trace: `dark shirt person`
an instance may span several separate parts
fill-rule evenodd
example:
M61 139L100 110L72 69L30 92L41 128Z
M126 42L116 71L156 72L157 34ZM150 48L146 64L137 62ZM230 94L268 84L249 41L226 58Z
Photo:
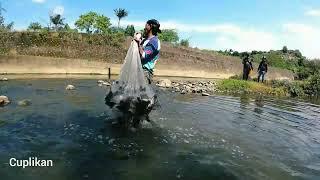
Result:
M259 73L258 77L258 81L259 83L261 78L261 82L264 82L265 76L268 71L268 65L266 59L265 55L264 57L263 55L262 60L259 65L258 70L258 75Z
M247 55L243 60L243 80L248 80L250 71L253 70L253 66L251 61L249 60L249 56Z

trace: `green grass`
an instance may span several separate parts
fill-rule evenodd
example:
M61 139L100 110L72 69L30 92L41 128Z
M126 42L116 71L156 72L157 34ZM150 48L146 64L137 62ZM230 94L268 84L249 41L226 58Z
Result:
M225 79L227 80L222 80L219 82L218 83L217 87L220 91L230 93L245 93L262 94L278 96L287 96L288 94L285 88L283 87L272 87L265 84L255 82L251 81L247 81L232 79Z

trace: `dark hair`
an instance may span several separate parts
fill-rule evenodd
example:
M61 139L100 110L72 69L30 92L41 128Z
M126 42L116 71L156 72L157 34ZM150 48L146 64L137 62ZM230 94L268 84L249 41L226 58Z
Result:
M156 34L161 33L160 27L160 23L156 20L154 19L150 19L152 20L148 20L147 23L148 24L151 26L152 34L154 35L158 35Z

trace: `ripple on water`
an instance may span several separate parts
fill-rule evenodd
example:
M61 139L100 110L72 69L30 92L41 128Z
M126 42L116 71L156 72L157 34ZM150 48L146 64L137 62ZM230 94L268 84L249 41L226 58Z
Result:
M32 105L25 108L17 107L14 103L0 110L0 119L4 122L0 127L0 160L6 161L8 156L26 157L30 155L35 155L55 159L57 165L51 175L53 179L61 179L60 174L71 179L80 179L85 178L102 179L108 177L114 177L118 179L126 179L133 177L160 179L253 179L315 179L320 176L319 170L320 144L320 107L311 103L294 100L278 100L270 98L244 96L240 97L218 96L205 97L199 96L183 96L159 90L159 94L161 106L151 114L154 124L144 123L142 130L134 133L112 127L110 110L104 105L103 98L106 92L96 84L96 80L31 80L24 82L9 81L4 89L13 100L28 98L32 100ZM27 172L9 169L5 165L0 165L0 174L10 173L21 179ZM78 88L75 92L68 92L64 90L65 85L72 83ZM31 173L27 175L32 179L37 179L37 173ZM46 92L47 88L55 90Z

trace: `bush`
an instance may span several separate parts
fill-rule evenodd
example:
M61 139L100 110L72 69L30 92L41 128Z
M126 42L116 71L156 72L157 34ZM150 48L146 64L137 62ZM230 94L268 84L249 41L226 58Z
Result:
M303 83L295 82L292 83L288 85L290 86L287 86L287 90L291 97L300 97L305 96L304 85Z
M182 39L180 42L181 47L182 46L189 47L189 40L187 39Z
M318 74L313 76L312 76L310 80L307 83L305 89L306 89L306 93L311 96L316 96L320 97L320 75Z
M305 92L304 87L305 89L305 84L302 80L301 82L297 81L291 81L293 82L286 80L272 80L271 82L271 86L274 88L279 88L281 87L285 89L288 94L292 97L301 97L306 95Z
M238 93L245 93L262 94L266 94L278 96L284 96L287 94L284 88L282 87L278 87L274 88L261 83L258 83L250 81L237 80L231 79L226 79L228 80L223 80L218 83L218 87L217 88L221 91L225 92Z

